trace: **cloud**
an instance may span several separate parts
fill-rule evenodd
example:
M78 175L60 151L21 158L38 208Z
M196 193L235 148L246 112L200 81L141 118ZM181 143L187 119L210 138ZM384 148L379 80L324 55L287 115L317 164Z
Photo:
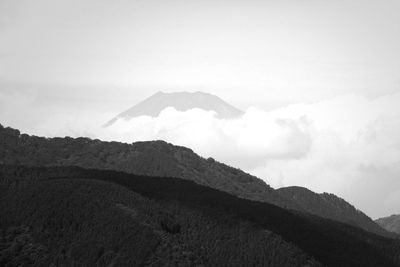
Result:
M244 115L238 119L230 120L217 119L214 113L197 109L181 112L170 107L163 110L158 117L141 116L127 121L123 119L118 120L115 124L103 131L101 138L108 140L118 140L126 142L131 142L139 140L148 140L161 139L172 143L189 147L205 157L214 157L229 164L246 169L250 169L263 164L270 159L294 159L304 157L311 148L311 138L305 131L308 122L302 118L298 120L272 118L269 113L253 108L248 109Z
M364 97L351 95L343 96L312 104L300 104L273 111L274 116L294 119L302 115L310 122L306 132L311 136L312 146L306 157L286 160L275 159L262 166L255 168L250 172L262 177L267 177L267 181L276 186L301 185L316 191L326 191L338 194L372 216L379 216L400 212L400 204L393 202L400 187L398 180L400 173L399 163L400 159L400 110L397 105L400 101L400 92L370 100Z
M204 157L212 157L220 161L242 169L261 178L274 187L298 185L307 187L318 192L324 191L334 193L344 198L371 216L376 217L400 212L399 198L400 182L400 116L400 92L371 99L356 95L344 95L313 103L301 103L284 107L267 112L253 107L247 109L242 117L231 120L216 119L215 113L197 109L181 112L170 107L163 110L157 118L142 116L128 120L119 120L110 128L100 128L101 125L115 115L106 110L100 111L94 106L81 105L77 108L71 106L69 102L59 102L55 105L43 105L34 94L23 94L10 90L0 90L0 119L2 124L18 128L25 133L49 136L87 136L104 140L113 140L127 142L162 139L175 144L189 147Z
M400 208L396 203L400 186L392 177L400 177L399 159L400 155L400 112L398 105L400 101L400 92L372 99L355 95L345 95L310 104L296 104L268 112L253 108L249 108L242 117L232 120L221 120L216 118L214 112L207 112L197 109L181 112L169 107L156 118L143 116L129 120L120 120L110 128L105 129L100 135L100 139L129 141L162 139L172 143L189 147L202 156L215 158L220 161L239 167L256 175L275 187L296 185L305 186L318 192L328 191L337 194L373 216L384 215L383 212L400 212ZM373 200L386 208L380 208L367 199L373 195ZM367 171L369 165L375 171Z

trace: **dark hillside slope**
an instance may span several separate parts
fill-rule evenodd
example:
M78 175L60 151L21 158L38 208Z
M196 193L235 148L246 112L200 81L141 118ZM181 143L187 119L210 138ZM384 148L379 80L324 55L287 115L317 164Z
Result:
M294 245L284 241L281 237L254 224L241 220L221 211L209 212L197 208L190 208L176 201L153 201L117 184L94 179L43 178L59 174L65 177L69 175L87 177L101 175L101 171L93 173L69 168L48 170L44 169L28 170L16 169L10 172L18 175L1 179L3 185L0 200L0 226L3 230L0 234L0 266L17 266L21 265L48 266L52 264L59 266L299 266L320 266L317 262ZM144 185L149 193L153 187ZM20 177L18 184L13 179ZM138 178L131 175L132 180Z
M305 212L310 212L316 215L349 223L375 233L386 236L391 236L364 214L356 210L346 209L345 213L332 212L335 216L316 205L308 206L282 191L275 190L260 179L237 169L218 162L212 159L204 159L188 148L172 145L162 141L140 142L129 144L114 142L103 142L99 140L93 140L86 138L45 138L21 134L17 129L5 128L0 125L0 163L7 164L21 164L35 166L77 166L88 168L113 170L142 175L181 178L193 181L199 184L230 193L238 197L270 203L285 208L293 209ZM326 209L332 207L327 204ZM345 208L351 205L344 205Z
M119 266L137 266L143 263L160 242L159 238L150 228L131 219L111 204L120 200L133 201L135 197L115 186L109 185L105 186L98 182L70 180L71 181L47 181L26 186L22 185L6 191L1 197L0 208L1 218L0 222L3 230L3 237L0 250L0 266L13 263L11 266L19 266L24 263L28 266L49 266L53 264L57 266L87 266L115 264ZM30 245L31 241L40 247L42 251L30 251ZM29 241L21 242L21 234L29 237Z
M25 183L34 183L38 180L46 179L50 181L60 179L64 180L69 176L69 180L74 178L97 179L114 183L121 185L151 199L157 200L161 203L177 203L191 210L200 210L206 214L220 218L229 226L232 218L252 223L259 227L277 234L298 247L306 253L312 256L318 261L329 266L400 266L400 240L384 238L345 224L308 215L296 214L286 210L270 204L237 198L229 194L196 184L192 182L173 178L168 179L153 177L147 177L109 171L87 170L76 168L41 168L31 169L3 167L1 176L3 181L3 190L10 190Z
M302 210L315 215L346 223L360 227L371 232L383 235L390 236L389 234L369 217L344 200L333 194L326 193L318 194L312 191L302 187L292 186L294 187L277 188L278 193L297 203L301 208Z
M191 180L197 183L224 191L243 198L269 202L284 207L296 208L296 204L283 198L272 188L263 181L238 169L227 166L212 159L204 159L188 148L172 145L162 141L140 142L129 144L114 142L103 142L99 140L93 140L86 138L48 138L32 136L22 134L17 130L10 128L5 128L0 125L0 164L21 164L35 166L78 166L86 168L105 169L120 171L142 175L166 177L176 177Z

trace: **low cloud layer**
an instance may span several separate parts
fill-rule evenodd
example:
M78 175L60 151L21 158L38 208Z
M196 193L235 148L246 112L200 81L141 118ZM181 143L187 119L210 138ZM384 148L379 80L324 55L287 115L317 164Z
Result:
M292 105L267 112L256 108L248 108L243 116L237 119L229 120L217 119L214 113L197 109L181 112L171 107L164 109L158 117L141 116L128 121L121 119L108 128L99 127L105 122L115 115L109 112L97 113L91 107L77 109L62 107L53 107L51 111L37 107L33 99L8 92L0 97L0 115L1 123L32 134L51 136L87 136L104 140L116 140L130 143L135 141L161 139L175 144L189 147L204 157L211 157L254 174L261 178L274 187L297 185L304 186L318 192L330 192L341 196L372 217L378 217L400 212L400 107L400 93L391 94L372 99L355 95L345 95L314 103ZM32 123L26 123L26 115L16 109L25 110L32 106ZM17 106L13 103L22 103Z
M143 116L127 121L121 119L108 129L102 130L101 139L131 142L137 140L147 140L162 139L173 143L190 147L200 154L206 157L210 156L234 166L237 166L262 178L275 187L296 185L305 186L318 192L326 191L338 194L353 203L362 210L375 217L400 212L400 138L400 110L397 105L400 101L400 92L370 100L362 96L346 95L311 104L297 104L267 112L250 107L242 117L234 120L218 120L213 113L195 109L185 112L180 112L170 108L165 109L157 118Z
M298 159L306 156L311 149L311 137L307 131L308 123L305 119L294 120L287 118L278 119L263 111L251 108L239 119L229 120L217 119L214 112L209 112L198 109L193 109L182 113L170 107L163 110L159 116L154 118L147 116L142 116L128 120L120 119L110 127L102 130L101 139L110 140L118 140L126 142L131 142L135 140L150 140L161 139L175 144L189 147L198 153L206 157L211 156L228 163L248 170L263 165L270 160L277 159Z
M304 116L310 123L306 131L311 136L312 144L311 149L305 158L285 160L276 159L268 162L264 165L252 170L252 172L260 176L265 176L275 186L299 185L306 186L317 191L326 191L335 193L345 198L370 215L376 217L400 212L400 182L399 178L400 174L400 110L397 105L400 101L400 94L398 93L371 100L356 96L344 96L314 104L306 105L297 105L274 111L276 117L288 117L294 119L299 116Z

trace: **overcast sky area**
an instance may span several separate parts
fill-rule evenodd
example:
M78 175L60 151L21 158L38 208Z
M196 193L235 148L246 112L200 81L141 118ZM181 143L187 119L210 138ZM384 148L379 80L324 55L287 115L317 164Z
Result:
M82 136L127 142L160 139L189 147L204 157L212 157L256 175L274 187L301 185L315 191L335 193L374 218L400 212L400 0L334 0L327 1L311 0L163 1L111 1L99 0L37 1L0 0L0 123L30 134L49 136ZM157 118L141 117L128 121L119 121L109 129L99 127L119 113L160 90L165 92L186 91L204 91L215 95L246 112L241 118L230 120L217 119L212 112L197 110L180 112L168 107Z

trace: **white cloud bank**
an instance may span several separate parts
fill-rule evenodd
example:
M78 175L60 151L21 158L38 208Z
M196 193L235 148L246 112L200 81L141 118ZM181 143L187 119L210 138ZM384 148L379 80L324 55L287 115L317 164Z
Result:
M190 147L203 156L211 156L228 163L246 169L250 169L262 165L269 159L290 159L303 157L308 153L311 143L310 137L306 130L307 122L302 120L296 121L289 119L278 119L265 112L250 107L241 119L229 120L216 119L214 112L208 112L198 109L193 109L182 113L170 107L162 111L158 117L141 116L127 121L121 119L102 132L101 139L110 140L120 140L126 142L131 142L135 140L148 140L161 139L179 145Z
M258 176L274 187L297 185L304 186L318 192L324 191L334 193L349 201L372 217L383 216L400 212L400 92L372 99L354 95L346 95L310 104L297 104L274 110L268 112L254 108L249 108L242 117L232 120L217 119L214 113L196 109L180 112L168 107L156 118L144 116L125 121L119 120L109 128L98 127L114 116L108 112L94 112L92 107L75 109L70 107L41 107L34 98L19 95L9 91L0 93L0 123L17 128L26 133L49 136L86 136L107 140L116 140L130 143L135 141L161 139L175 144L189 147L204 157L213 157L220 161L242 169Z
M215 118L214 113L195 109L185 112L180 112L168 107L156 118L144 116L125 121L121 119L109 128L102 131L99 137L106 140L118 140L126 142L160 139L190 148L205 157L213 157L221 161L241 168L264 179L274 187L298 185L307 187L318 192L326 191L338 194L353 203L362 210L375 217L400 212L400 92L370 100L361 96L347 95L311 104L298 104L267 112L250 107L241 118L230 120L222 120Z

